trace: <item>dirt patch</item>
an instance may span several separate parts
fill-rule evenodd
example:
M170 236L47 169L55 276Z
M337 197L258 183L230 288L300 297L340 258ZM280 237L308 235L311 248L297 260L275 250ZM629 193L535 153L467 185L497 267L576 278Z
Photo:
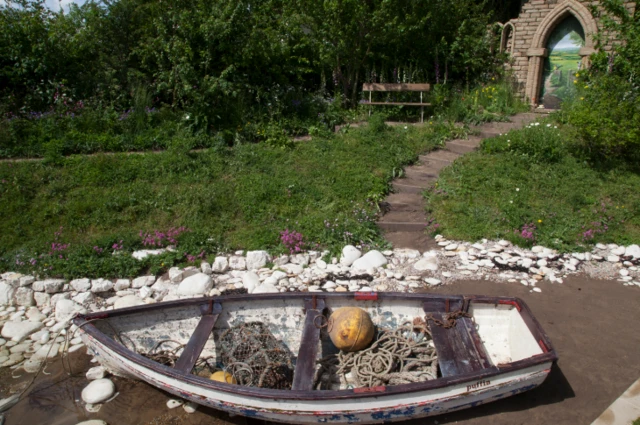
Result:
M525 300L551 339L560 358L547 380L537 389L487 405L455 413L403 423L408 425L443 424L453 423L506 425L589 424L637 379L640 365L640 289L611 281L599 281L586 278L570 277L562 284L539 283L542 293L531 293L530 288L519 284L487 281L462 281L428 290L435 293L516 296ZM88 384L84 373L91 365L88 356L79 352L71 355L75 376L68 378L58 359L46 369L51 375L41 375L23 400L6 413L6 425L32 424L73 425L87 419L102 419L111 425L263 425L265 422L239 417L229 417L226 413L202 407L194 414L187 414L181 407L169 411L165 403L172 396L142 382L113 378L120 395L104 405L98 413L87 413L80 399L81 390ZM6 368L0 374L0 394L6 396L33 376L24 373L15 380Z

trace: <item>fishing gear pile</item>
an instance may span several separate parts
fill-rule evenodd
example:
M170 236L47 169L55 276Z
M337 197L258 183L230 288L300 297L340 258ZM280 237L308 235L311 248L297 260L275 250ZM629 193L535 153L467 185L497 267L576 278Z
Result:
M254 387L277 389L291 389L294 369L291 353L283 342L276 339L263 322L249 322L232 327L221 334L219 340L221 359L225 371L231 374L239 385Z
M319 365L314 380L314 388L322 390L396 385L430 380L438 378L438 366L437 355L431 333L426 322L418 316L412 322L408 321L395 329L379 329L376 337L370 347L357 351L350 352L340 351L338 354L327 356L318 361Z

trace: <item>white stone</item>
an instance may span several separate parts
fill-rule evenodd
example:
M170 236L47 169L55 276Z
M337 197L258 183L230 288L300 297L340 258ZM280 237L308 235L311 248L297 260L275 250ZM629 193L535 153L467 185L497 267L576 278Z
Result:
M51 297L50 295L42 292L35 292L34 295L34 299L38 307L44 307L49 306Z
M304 269L301 265L293 264L286 264L280 267L285 270L290 274L298 275L302 273Z
M166 249L157 249L155 250L141 250L135 251L132 253L132 257L138 260L141 260L148 257L148 256L152 256L159 255L167 251Z
M40 322L25 321L21 322L6 322L2 328L1 334L3 338L10 339L13 341L18 343L22 341L26 338L31 334L41 329L44 325Z
M450 272L442 272L442 276L446 278L450 278L452 275L452 273Z
M441 284L442 282L441 280L434 278L425 278L424 281L431 286L437 286Z
M280 291L274 285L263 283L264 284L258 286L253 290L252 294L269 293L277 293Z
M244 274L244 275L242 279L242 283L244 288L247 289L248 293L253 293L254 289L258 286L260 285L260 279L258 275L254 272L253 271L249 271Z
M611 250L611 252L613 255L620 256L625 254L626 250L624 246L620 246Z
M117 309L136 306L145 304L143 300L139 297L135 295L127 295L116 300L114 304L114 308Z
M365 254L361 257L355 260L351 265L352 269L361 270L366 270L372 268L382 267L382 266L387 264L387 260L385 256L380 252L376 250L371 250Z
M532 290L535 292L539 293L542 292L540 288L538 287L534 287Z
M547 266L548 262L544 259L541 259L537 261L537 265L540 267L544 267Z
M318 268L323 270L327 268L327 263L321 259L320 258L316 260L315 263Z
M3 281L0 281L0 305L13 305L14 301L15 288L8 284Z
M38 310L38 308L34 307L30 307L26 312L26 317L31 321L43 321L46 319L46 315L45 315Z
M606 257L608 262L616 263L620 261L620 260L619 256L615 255L610 255Z
M324 289L332 289L336 287L337 286L336 283L335 283L331 281L327 281L322 287Z
M115 392L115 386L111 380L102 378L104 379L98 379L93 381L83 389L81 394L82 398L85 403L94 404L101 403L107 400L112 397Z
M71 300L65 299L60 299L55 305L55 317L58 322L66 322L70 319L77 313L85 314L88 311L81 305Z
M178 283L182 281L183 277L183 270L178 267L171 267L168 272L168 274L169 278L172 283ZM135 281L134 279L134 283L135 285Z
M122 291L127 289L131 287L131 281L128 279L117 279L114 285L114 289L117 291Z
M136 289L144 287L153 285L156 281L155 276L151 275L147 275L149 276L142 276L137 278L132 281L131 286L131 287Z
M62 291L65 283L66 283L66 281L62 279L48 279L44 281L43 280L44 292L45 292L49 294L54 294Z
M340 264L347 266L351 266L357 259L361 257L361 251L355 247L351 245L347 245L342 249L342 254L340 260Z
M106 369L102 366L97 366L90 368L86 373L86 378L91 381L99 379L103 379L106 375Z
M15 304L19 306L31 306L35 304L34 297L34 292L31 288L27 287L18 287L15 291L14 296Z
M153 292L154 291L150 288L152 287L145 286L141 288L140 288L138 292L138 296L142 299L148 301L147 298L150 297Z
M247 270L256 270L261 268L265 266L271 259L271 258L267 251L259 250L257 251L248 251L246 257L246 266Z
M233 270L245 270L246 268L246 261L245 257L237 256L233 256L229 258L229 267Z
M422 271L430 270L433 271L438 271L438 260L436 252L425 252L422 258L412 265L415 270Z
M73 289L74 290L78 292L85 292L89 291L91 287L91 283L90 279L86 278L81 278L83 279L75 279L70 282L70 285Z
M445 246L444 249L448 251L454 251L458 248L458 244L454 243L452 243Z
M83 421L83 422L76 424L79 425L108 425L106 421L96 419L92 419L92 420Z
M211 266L212 272L217 273L223 273L228 270L229 266L229 263L227 257L219 256L215 258L214 262Z
M640 258L640 246L634 244L627 247L626 248L624 254L626 256L631 256L635 259L636 259Z
M626 269L621 269L619 272L620 275L624 277L629 275L629 271Z
M82 292L73 297L72 300L77 303L82 305L86 305L90 303L94 300L94 295L90 292Z
M200 268L203 274L211 275L212 273L212 268L210 263L203 261L201 264Z
M110 280L99 278L101 279L93 279L91 282L91 292L93 293L97 293L106 292L111 290L114 288L114 284Z
M194 413L197 409L199 405L195 403L191 402L188 402L183 405L183 407L184 411L190 414Z
M166 404L169 409L173 409L183 405L184 403L184 401L183 400L171 399L169 400L168 400Z
M198 273L183 280L180 284L177 291L178 295L184 295L182 296L193 295L201 295L205 294L212 289L213 286L212 277L203 273Z
M539 253L543 252L544 248L545 247L539 246L535 246L531 248L531 251L534 253Z

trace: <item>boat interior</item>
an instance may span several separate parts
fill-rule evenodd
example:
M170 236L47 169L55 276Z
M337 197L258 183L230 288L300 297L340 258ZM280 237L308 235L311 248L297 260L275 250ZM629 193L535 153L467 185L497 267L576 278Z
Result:
M226 369L229 356L225 357L225 343L240 347L243 338L229 332L247 324L258 324L279 353L285 353L290 362L292 376L286 389L307 391L325 389L318 385L318 370L320 361L339 352L329 338L326 323L332 312L341 307L356 306L366 311L374 324L377 334L384 329L392 329L426 319L430 333L430 341L425 346L434 348L437 355L437 373L433 379L461 376L497 366L508 365L551 351L551 345L524 303L516 298L445 296L371 293L333 294L320 294L264 295L260 297L232 296L178 301L111 311L93 323L98 330L138 354L143 355L171 351L174 356L172 363L163 363L182 373L208 376L212 369ZM329 389L355 388L344 380ZM455 325L449 327L438 325L445 322L455 312ZM203 375L201 366L204 364L210 368ZM90 313L85 320L93 320ZM160 358L147 357L162 362Z

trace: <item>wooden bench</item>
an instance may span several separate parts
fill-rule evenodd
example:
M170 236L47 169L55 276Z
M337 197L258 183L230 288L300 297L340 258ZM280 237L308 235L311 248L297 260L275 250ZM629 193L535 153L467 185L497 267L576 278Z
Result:
M363 86L363 92L369 92L369 101L364 103L370 105L404 106L421 106L421 122L424 122L424 107L432 104L423 102L423 93L430 91L430 84L408 84L402 83L398 84L384 83L365 83ZM372 102L372 92L420 92L420 102ZM370 107L369 115L371 115L371 109Z

